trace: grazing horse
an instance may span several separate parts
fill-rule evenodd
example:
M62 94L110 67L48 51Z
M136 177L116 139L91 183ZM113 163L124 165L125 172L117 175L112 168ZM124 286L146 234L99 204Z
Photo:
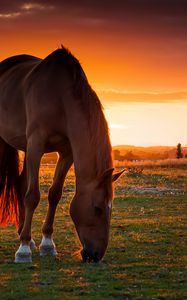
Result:
M57 255L56 248L52 238L54 217L57 205L61 197L64 180L70 167L74 162L76 181L76 192L70 207L70 214L75 225L82 247L81 253L83 261L97 261L101 260L107 248L112 205L113 191L112 184L123 172L113 174L113 169L107 123L103 113L101 104L96 94L92 89L78 60L67 50L67 49L63 47L53 52L43 60L29 55L19 55L8 58L0 63L0 224L5 225L11 222L17 222L21 244L15 255L15 262L32 262L32 249L36 246L31 238L31 228L33 214L40 200L39 177L40 162L43 154L55 151L59 156L52 185L49 190L48 201L48 212L42 230L43 237L40 246L40 255L48 254ZM19 150L24 151L25 155L22 172L19 172Z

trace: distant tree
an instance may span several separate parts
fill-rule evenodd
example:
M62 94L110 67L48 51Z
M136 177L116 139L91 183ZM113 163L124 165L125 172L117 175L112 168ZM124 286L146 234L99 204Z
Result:
M131 161L136 159L136 156L131 152L133 151L127 151L125 155L123 156L125 160L130 160Z
M186 159L187 157L187 146L186 144L185 151L186 152L184 156Z
M116 149L117 150L113 150L113 154L114 160L120 160L121 154L120 156L120 151Z
M184 157L183 156L181 145L179 142L177 145L176 158L180 159L180 158Z

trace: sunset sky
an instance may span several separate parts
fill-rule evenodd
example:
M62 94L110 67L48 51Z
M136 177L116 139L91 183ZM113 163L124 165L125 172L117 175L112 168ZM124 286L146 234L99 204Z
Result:
M80 61L92 86L98 94L105 108L105 112L110 128L112 145L124 144L143 145L175 145L180 141L183 145L187 145L187 0L106 0L98 1L94 0L40 1L7 0L0 2L0 61L11 55L26 53L38 56L43 58L62 44L70 49Z

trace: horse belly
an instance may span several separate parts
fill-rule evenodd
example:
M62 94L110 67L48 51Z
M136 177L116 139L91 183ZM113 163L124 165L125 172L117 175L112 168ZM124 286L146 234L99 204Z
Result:
M5 76L0 79L0 137L6 142L17 149L22 150L26 149L26 139L25 135L26 121L23 93L21 85L21 80L16 79L14 74L8 73L12 76Z
M18 136L10 138L9 139L7 142L8 144L17 149L22 151L26 151L27 142L26 141L26 136L24 135L22 136Z
M17 132L10 129L5 126L1 126L2 124L0 123L0 136L6 143L15 148L19 150L25 151L26 147L26 135L22 133Z
M13 147L19 150L23 150L24 151L26 147L26 137L24 128L21 128L19 124L21 124L15 120L12 119L12 115L8 118L8 122L3 122L5 118L2 118L0 121L0 137L7 143Z
M19 102L17 104L17 109L13 109L13 107L11 107L11 102L10 104L10 108L6 109L1 105L0 106L0 136L9 144L17 149L22 150L26 149L26 141L25 128L26 128L24 115L22 112L21 106Z

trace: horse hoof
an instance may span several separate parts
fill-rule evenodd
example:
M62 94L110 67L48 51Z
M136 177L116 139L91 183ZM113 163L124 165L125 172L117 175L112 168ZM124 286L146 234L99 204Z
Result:
M48 255L55 256L57 255L56 247L52 239L44 237L43 236L42 241L40 245L40 256L44 256Z
M13 262L18 263L32 263L32 258L33 257L29 256L15 255L15 261Z
M20 245L20 246L15 255L15 263L31 263L32 261L32 253L30 247L31 246L25 245Z
M32 251L37 249L35 242L32 238L29 244L30 248Z
M45 247L40 247L40 255L41 257L49 255L52 256L57 256L57 252L55 248Z

